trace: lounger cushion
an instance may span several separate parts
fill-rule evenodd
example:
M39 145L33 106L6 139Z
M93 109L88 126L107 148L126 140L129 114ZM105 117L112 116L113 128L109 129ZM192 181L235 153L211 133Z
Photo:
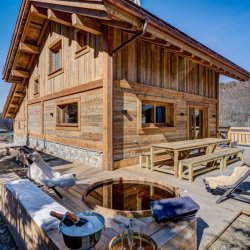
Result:
M209 185L210 189L215 189L219 187L223 187L232 186L242 177L247 173L250 169L248 166L244 165L240 167L235 167L234 171L233 172L230 176L220 175L222 176L212 177L207 177L205 178L205 182Z
M151 204L152 215L155 219L157 223L160 223L175 219L179 219L179 218L191 216L195 216L196 212L200 209L199 205L195 202L189 197L179 197L177 198L164 199L151 202L150 206Z
M56 211L63 214L68 211L66 208L59 204L48 195L27 179L20 179L18 180L12 181L6 184L6 188L10 191L21 204L37 225L43 229L43 230L47 231L58 226L58 220L50 216L50 211Z
M244 165L248 165L246 166L250 167L250 157L244 157Z
M57 186L63 188L71 187L75 185L75 177L71 174L64 174L62 175L58 172L53 170L41 157L38 152L33 153L27 156L31 159L36 160L29 166L28 173L28 177L33 180L37 183L44 185L48 187L55 187Z

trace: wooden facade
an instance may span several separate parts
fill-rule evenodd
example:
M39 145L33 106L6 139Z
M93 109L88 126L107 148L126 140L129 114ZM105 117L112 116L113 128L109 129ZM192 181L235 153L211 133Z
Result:
M27 17L19 20L19 38L14 39L7 61L4 73L5 80L13 83L4 111L4 115L15 118L14 130L16 135L97 151L102 153L103 169L110 170L138 162L138 154L149 149L150 144L169 141L184 140L190 138L194 124L190 118L195 109L202 114L204 126L204 137L216 137L218 129L218 99L219 75L223 74L242 80L249 78L249 73L240 68L197 42L188 37L180 39L183 33L179 33L179 39L175 34L178 30L171 30L172 34L167 29L174 29L166 24L165 31L156 27L157 21L154 16L144 13L148 23L144 23L145 32L140 34L143 24L141 17L143 13L136 5L120 0L113 4L109 1L94 1L90 4L85 1L79 1L59 3L55 1L41 0L31 4L24 1L20 12ZM147 128L142 127L142 106L144 102L164 104L171 107L171 126ZM77 103L77 126L58 126L58 107L68 103ZM60 61L56 61L58 68L51 73L51 54L58 43L54 56L60 56ZM85 31L87 44L79 51L78 31ZM134 39L121 49L114 50L130 39ZM14 50L17 54L14 58Z

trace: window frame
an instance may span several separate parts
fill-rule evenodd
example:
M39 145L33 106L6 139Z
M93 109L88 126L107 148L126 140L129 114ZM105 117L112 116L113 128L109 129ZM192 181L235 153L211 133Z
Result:
M62 73L63 73L63 40L61 36L60 38L56 39L53 43L49 45L48 50L48 59L49 57L48 63L49 61L48 70L48 77L49 79L54 77ZM55 63L55 52L52 50L56 50L58 46L62 47L58 50L60 50L60 67L56 68L55 67L54 63ZM52 59L54 62L51 62ZM50 66L53 65L53 68Z
M33 81L33 97L39 97L40 95L40 77L38 76L34 78ZM37 91L35 91L35 85L37 81L38 87Z
M57 130L66 130L79 131L81 128L80 114L81 114L80 110L80 106L81 102L80 98L73 98L71 99L59 101L55 103L55 126ZM63 105L69 105L74 103L77 103L77 117L78 115L77 123L59 123L58 120L58 109Z
M75 33L75 59L78 58L87 53L90 52L90 33L86 31L82 30L76 30ZM80 33L87 34L87 44L83 46L79 45L78 39L78 34ZM79 49L78 45L79 46L81 47Z
M157 98L153 100L149 100L145 98L145 99L138 100L138 130L138 134L158 133L165 132L172 132L176 131L176 103L171 101L159 100L157 100ZM142 110L143 104L150 105L154 106L154 121L156 121L156 108L157 106L161 106L166 107L165 117L166 121L165 123L155 123L157 122L144 124L142 122ZM169 125L168 120L170 120L172 125ZM170 109L170 113L166 111Z

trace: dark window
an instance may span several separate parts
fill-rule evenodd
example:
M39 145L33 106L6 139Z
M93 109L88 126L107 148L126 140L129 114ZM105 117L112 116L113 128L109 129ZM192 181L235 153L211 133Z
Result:
M57 112L58 110L57 119L57 124L60 125L78 125L78 119L79 121L78 114L78 102L74 102L76 103L62 104L57 106Z
M88 48L89 44L89 33L84 31L77 31L76 36L77 47L76 48L76 53L78 53Z
M142 107L142 123L154 123L154 106L152 105L143 104Z
M156 123L166 123L166 106L156 106Z
M51 47L50 48L50 66L49 71L50 73L54 73L54 72L59 70L62 69L62 40L61 40L56 43L56 44Z
M35 79L34 82L33 91L33 95L37 96L38 94L39 96L40 88L39 79Z
M142 105L142 127L156 127L154 126L164 127L166 126L173 127L176 125L174 124L175 118L175 107L173 103L153 103L143 102Z

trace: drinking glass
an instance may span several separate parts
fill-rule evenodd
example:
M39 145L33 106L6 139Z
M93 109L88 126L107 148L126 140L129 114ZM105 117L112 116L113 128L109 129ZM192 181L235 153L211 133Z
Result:
M142 222L138 222L137 226L138 230L139 237L140 243L139 248L138 246L137 250L144 250L144 248L142 246L142 239L144 235L144 233L143 226L144 226Z
M134 242L134 231L135 223L133 219L130 219L129 221L128 236L128 241L130 249L131 250L132 250L133 247L135 243Z
M119 231L121 238L121 247L119 247L119 250L125 250L124 245L124 240L125 228L125 224L121 223L119 225Z

